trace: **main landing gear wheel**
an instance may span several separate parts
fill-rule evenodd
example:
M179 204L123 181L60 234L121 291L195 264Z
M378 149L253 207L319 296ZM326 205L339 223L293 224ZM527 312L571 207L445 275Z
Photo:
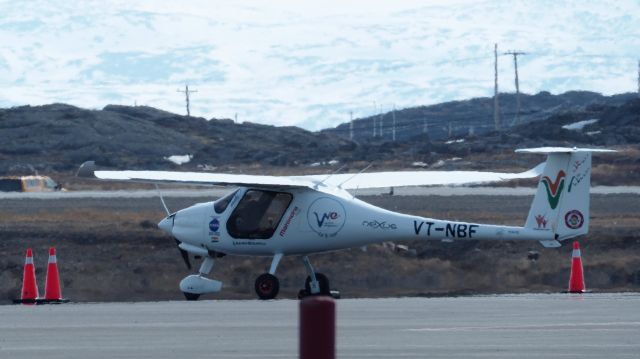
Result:
M200 295L200 294L185 292L183 292L187 301L196 301L199 299Z
M311 292L311 282L312 280L310 276L307 277L305 281L305 288L299 291L298 296L299 299L312 295L327 295L327 296L331 295L329 279L325 275L321 273L315 273L316 279L318 281L320 292L313 294Z
M256 293L261 300L265 300L274 299L277 295L279 291L279 281L277 277L273 275L268 273L264 273L257 278L255 282L255 289Z

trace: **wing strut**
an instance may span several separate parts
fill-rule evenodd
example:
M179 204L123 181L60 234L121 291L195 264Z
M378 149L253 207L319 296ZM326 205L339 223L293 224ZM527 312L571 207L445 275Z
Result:
M339 184L337 187L339 188L343 188L341 186L345 183L349 181L358 175L361 174L371 167L373 164L374 163L369 163L366 167L359 172L355 174Z
M329 175L319 182L315 184L314 188L317 189L318 187L319 186L327 180L334 175L339 172L346 167L346 164L345 164L340 167L340 168L333 172L329 174Z

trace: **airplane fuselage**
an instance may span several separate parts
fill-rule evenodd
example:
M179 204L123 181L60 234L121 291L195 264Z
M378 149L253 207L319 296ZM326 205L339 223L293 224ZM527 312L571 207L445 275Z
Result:
M488 225L426 218L389 211L357 199L306 189L297 189L272 191L267 189L241 188L231 195L214 202L200 203L173 214L171 233L182 242L181 248L196 254L205 254L210 251L236 255L257 255L272 256L278 253L285 255L298 255L343 249L388 241L421 240L478 240L482 239L541 240L553 240L553 231L549 228L530 229L519 227ZM262 204L263 209L255 211L255 207L260 207L260 194L272 202ZM216 211L216 204L223 200L228 202L222 211ZM158 226L167 226L168 217Z

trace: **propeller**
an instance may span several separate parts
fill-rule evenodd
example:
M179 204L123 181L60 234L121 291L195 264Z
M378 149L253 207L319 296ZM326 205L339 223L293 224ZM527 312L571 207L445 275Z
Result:
M179 250L184 262L189 270L193 269L192 268L192 266L190 262L189 256L187 251L179 247L179 246L181 243L179 240L174 238Z
M188 270L192 270L192 265L191 265L188 252L180 247L181 241L174 237L174 239L179 250L183 260L185 263ZM162 195L162 193L159 188L157 184L155 186L160 198L162 204L167 214L167 217L172 219L171 227L173 227L173 222L175 219L175 214L171 214L171 213L166 204ZM170 231L166 231L169 232L170 234Z

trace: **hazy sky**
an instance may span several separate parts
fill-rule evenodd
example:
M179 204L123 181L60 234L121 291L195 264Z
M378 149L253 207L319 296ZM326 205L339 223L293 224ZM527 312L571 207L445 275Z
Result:
M238 120L280 125L294 125L316 130L348 121L351 110L357 118L379 111L481 96L493 95L493 43L498 42L500 52L515 49L528 52L519 59L521 90L530 93L546 90L555 93L579 89L609 94L636 91L640 42L640 1L546 1L324 1L312 6L303 1L151 1L0 1L0 107L63 102L86 108L101 108L107 104L146 105L185 114L184 96L176 91L187 83L197 92L192 94L192 116L231 118L237 113ZM499 57L500 91L514 92L512 57Z

